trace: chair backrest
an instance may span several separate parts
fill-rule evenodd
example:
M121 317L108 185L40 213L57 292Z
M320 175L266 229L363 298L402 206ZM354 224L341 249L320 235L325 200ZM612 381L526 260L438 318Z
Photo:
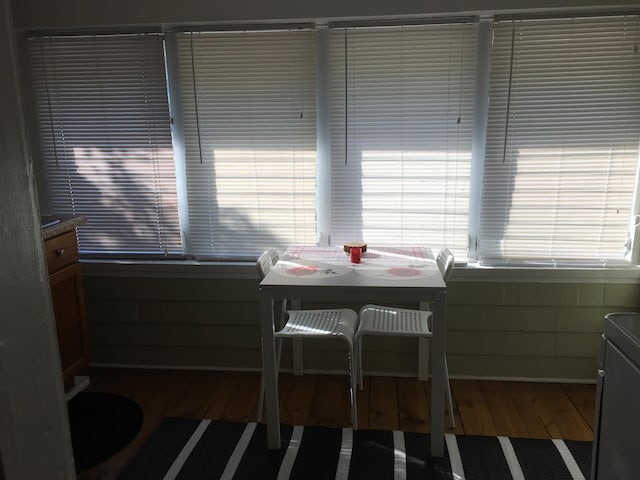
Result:
M277 262L279 258L279 252L274 249L270 249L261 254L256 263L259 275L261 281L268 274L271 269Z
M439 269L446 284L450 273L453 268L454 264L454 256L451 251L445 248L440 251L437 257L436 261Z

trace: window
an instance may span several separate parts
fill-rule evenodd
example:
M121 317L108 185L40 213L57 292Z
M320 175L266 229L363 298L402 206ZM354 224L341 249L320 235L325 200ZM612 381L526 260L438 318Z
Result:
M625 265L637 262L638 244L629 254L640 214L638 183L640 131L640 22L638 14L564 18L498 17L494 19L458 18L389 25L378 22L259 27L128 35L46 36L30 38L32 73L51 212L85 214L90 222L78 231L81 254L251 260L266 248L284 249L291 244L331 244L362 240L370 244L422 245L451 248L457 260L488 265Z
M184 112L184 133L190 245L193 253L198 257L251 258L269 246L284 249L291 244L316 244L315 210L316 140L314 33L304 30L195 33L178 34L178 49L181 105Z
M332 242L336 245L353 239L375 244L426 245L451 248L460 260L467 257L470 168L476 58L477 24L410 25L393 27L333 28L330 40L332 230Z
M637 181L638 149L640 138L640 85L639 22L637 16L608 18L574 18L550 20L509 20L498 22L495 27L490 86L490 102L483 189L479 257L485 263L534 261L539 262L605 261L623 260Z
M164 65L162 37L158 35L97 35L69 37L36 37L30 39L30 52L36 105L40 124L40 135L51 212L87 215L89 223L78 231L79 249L84 253L112 254L121 256L131 254L182 255Z

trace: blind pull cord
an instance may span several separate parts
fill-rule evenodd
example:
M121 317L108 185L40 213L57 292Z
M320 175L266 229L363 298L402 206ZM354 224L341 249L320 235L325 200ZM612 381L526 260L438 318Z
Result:
M344 65L345 77L345 153L345 157L344 161L346 167L348 163L348 50L347 27L345 27L344 44L344 53L345 61Z
M192 64L192 81L194 96L194 103L197 135L200 162L201 166L203 163L203 159L201 141L201 135L199 122L198 103L196 83L195 64L194 52L193 45L193 32L190 35L190 48Z
M40 39L40 51L42 60L46 94L47 98L47 104L52 137L56 171L59 170L58 154L56 137L52 112L51 99L48 77L48 69L47 64L45 59L43 43L44 43L44 39Z
M505 123L505 131L503 147L502 164L505 165L506 156L506 152L508 139L508 135L510 116L511 99L511 95L513 72L514 49L515 43L515 26L512 26L512 32L511 47L510 58L509 77L507 99L507 107Z

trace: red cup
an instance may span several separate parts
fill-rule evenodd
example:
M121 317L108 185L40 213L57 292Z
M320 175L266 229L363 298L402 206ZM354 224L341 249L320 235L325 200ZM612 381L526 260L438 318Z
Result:
M361 247L351 247L350 250L350 259L351 263L355 263L357 264L361 263L361 255L362 251Z

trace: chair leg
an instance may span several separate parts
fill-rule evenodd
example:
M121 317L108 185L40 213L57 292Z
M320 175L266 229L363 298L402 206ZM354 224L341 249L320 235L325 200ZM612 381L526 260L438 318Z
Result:
M445 366L445 378L446 392L448 403L448 409L450 420L450 425L453 430L455 427L455 416L453 407L451 391L449 375L447 361L445 356L444 368Z
M355 382L357 388L358 382L358 354L357 341L356 343L354 339L353 347L352 368L352 372L355 376Z
M357 358L356 365L356 372L357 378L356 382L359 386L360 390L363 390L363 384L362 361L362 336L355 342L356 354Z
M357 389L357 363L356 359L357 353L354 352L353 348L350 348L348 354L348 367L349 371L350 391L351 410L351 414L352 426L354 430L358 430L357 405L357 399L356 395Z
M292 338L292 365L293 375L299 376L303 375L303 342L302 338ZM291 310L300 310L302 307L302 303L300 299L291 299ZM281 325L284 326L285 322Z
M262 422L262 416L264 403L265 393L264 377L264 373L262 373L261 376L259 396L258 402L257 413L257 422ZM276 375L279 375L280 363L282 344L282 339L278 338L276 341Z
M420 338L418 342L419 343L418 350L418 376L420 380L427 380L429 374L430 360L430 339L426 339ZM422 368L422 376L427 376L427 378L421 378L421 366Z

